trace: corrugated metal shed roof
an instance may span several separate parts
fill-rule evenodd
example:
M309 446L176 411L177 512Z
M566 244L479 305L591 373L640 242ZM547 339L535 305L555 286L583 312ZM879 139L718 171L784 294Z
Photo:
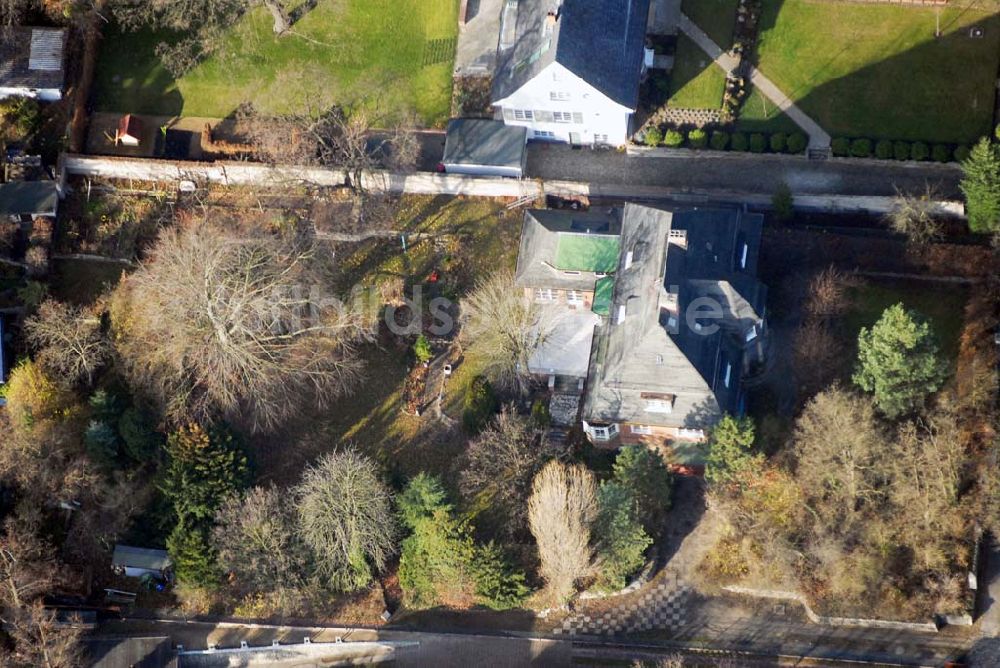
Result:
M61 89L64 81L63 58L65 31L51 28L36 28L20 26L9 26L0 29L0 87L39 89Z
M120 545L116 545L114 549L112 565L153 570L167 570L172 564L167 552L163 550L151 549Z
M13 182L0 185L0 215L55 215L58 203L57 187L55 181L29 181L25 182Z
M28 69L35 71L60 71L62 67L63 47L63 36L62 31L50 29L31 28L31 37Z

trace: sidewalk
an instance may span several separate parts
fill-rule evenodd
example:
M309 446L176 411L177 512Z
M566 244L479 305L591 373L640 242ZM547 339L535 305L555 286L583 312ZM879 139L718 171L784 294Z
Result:
M799 108L772 82L755 68L751 68L751 81L767 98L771 100L809 136L809 148L818 149L830 148L831 136L823 130L821 126ZM733 71L739 64L738 59L722 50L710 37L682 13L680 17L679 28L687 35L727 73Z

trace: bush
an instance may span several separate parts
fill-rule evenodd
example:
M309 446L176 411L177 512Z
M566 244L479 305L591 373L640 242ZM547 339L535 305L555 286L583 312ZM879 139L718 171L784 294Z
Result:
M893 156L893 143L889 140L882 139L877 142L875 148L875 156L880 159L891 159Z
M721 151L726 149L728 147L730 139L728 133L721 131L716 131L712 133L710 140L710 145L712 149Z
M708 139L707 134L702 128L695 128L688 133L688 142L691 148L696 149L703 149L707 144Z
M778 132L771 135L770 140L770 148L772 152L781 153L785 151L787 145L785 133Z
M832 140L831 145L831 151L834 156L843 157L850 155L850 140L842 137L837 137Z
M428 339L424 334L420 334L413 345L413 351L417 362L422 364L430 361L433 356L433 352Z
M732 134L730 144L731 150L735 151L744 152L748 150L749 146L748 140L746 134L738 132Z
M644 143L650 147L656 147L662 142L663 138L662 133L658 127L652 127L647 129L644 136Z
M893 145L893 152L896 160L910 160L911 148L909 142L897 141Z
M872 154L872 144L871 140L864 138L854 139L850 144L850 154L855 157L860 158L870 157Z
M783 183L772 197L772 208L775 218L781 222L785 222L791 219L794 214L794 198L788 185Z
M684 141L684 134L676 129L668 129L665 134L663 140L664 145L670 148L677 148L683 145Z
M932 149L931 155L933 160L940 163L946 163L950 161L952 153L948 146L943 144L935 144Z
M759 133L755 133L750 136L749 148L752 153L762 153L766 150L767 142L765 135Z
M917 141L912 144L910 150L911 159L918 161L927 160L930 155L930 149L926 143Z
M800 154L804 152L808 146L808 139L802 132L796 132L789 135L787 139L786 152L793 154Z
M471 434L478 434L486 425L497 411L499 406L499 402L489 381L484 376L477 376L473 380L468 394L465 399L463 417L463 423L466 431Z
M960 145L955 148L954 153L954 157L955 161L959 162L963 162L970 157L971 150L968 146L964 145Z

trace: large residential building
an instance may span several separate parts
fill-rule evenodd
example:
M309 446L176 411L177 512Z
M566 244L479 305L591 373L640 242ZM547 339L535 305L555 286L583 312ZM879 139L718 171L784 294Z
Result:
M741 414L746 406L742 379L764 355L766 288L756 277L763 217L736 209L697 209L669 211L631 204L623 208L594 212L529 211L525 217L515 283L527 297L556 313L554 328L530 360L529 371L547 382L553 393L553 419L566 425L580 421L593 443L613 446L643 442L672 452L675 463L696 464L705 433L724 413Z
M638 105L640 81L646 65L645 36L651 0L506 0L502 21L496 69L493 82L493 103L506 124L529 128L530 138L579 144L623 145L632 132L632 117Z

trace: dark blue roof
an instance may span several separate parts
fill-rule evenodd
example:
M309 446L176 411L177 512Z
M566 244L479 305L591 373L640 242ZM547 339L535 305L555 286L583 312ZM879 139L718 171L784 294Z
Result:
M502 99L513 93L553 62L559 63L614 101L634 110L637 105L650 0L563 0L561 8L556 0L520 0L517 11L517 27L514 46L499 51L493 91L494 100ZM545 29L546 15L558 7L558 19L550 32Z

